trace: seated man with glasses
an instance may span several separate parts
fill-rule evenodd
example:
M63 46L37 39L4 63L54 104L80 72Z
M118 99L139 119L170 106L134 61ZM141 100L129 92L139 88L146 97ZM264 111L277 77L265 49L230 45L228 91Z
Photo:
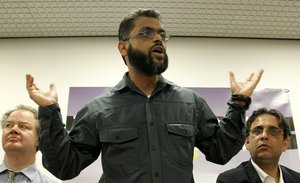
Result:
M247 139L246 137L245 145L249 151L251 156L251 160L242 163L236 168L227 171L220 174L217 179L217 183L295 183L300 181L300 173L294 171L284 166L278 164L281 154L289 148L290 140L290 130L284 116L278 110L272 109L260 108L252 113L248 120L246 129Z

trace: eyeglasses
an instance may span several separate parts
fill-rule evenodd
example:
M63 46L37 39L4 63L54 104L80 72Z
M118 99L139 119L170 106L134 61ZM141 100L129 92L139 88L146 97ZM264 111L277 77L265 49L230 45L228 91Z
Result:
M131 38L134 37L141 38L152 39L155 35L156 33L161 37L164 42L166 42L172 37L165 32L159 32L157 33L156 31L152 30L145 30L133 35L131 35L124 39L124 41L126 41Z
M268 133L269 134L274 137L277 137L282 134L282 130L279 128L273 127L269 127L271 128L266 128L266 129ZM265 129L261 127L257 127L255 128L251 130L250 129L251 134L255 135L253 136L258 136L262 134L264 130Z

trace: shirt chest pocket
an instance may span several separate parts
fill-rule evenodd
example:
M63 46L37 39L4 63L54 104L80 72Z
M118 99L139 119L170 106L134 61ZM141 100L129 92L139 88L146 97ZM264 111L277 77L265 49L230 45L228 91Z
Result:
M194 144L195 128L193 125L187 124L167 124L168 136L168 143L169 157L171 162L178 166L183 167L192 166L193 155L194 149Z
M139 147L138 142L138 133L137 128L133 127L124 127L120 128L113 128L107 129L101 132L100 137L100 141L102 145L102 158L103 170L106 176L111 176L115 177L124 176L129 174L137 170L139 165L138 158L139 151L138 148Z

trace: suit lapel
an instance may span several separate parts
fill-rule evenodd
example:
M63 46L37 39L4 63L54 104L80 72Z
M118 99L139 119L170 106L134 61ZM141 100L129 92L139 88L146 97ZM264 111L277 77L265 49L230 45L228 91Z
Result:
M251 183L262 183L262 182L258 174L252 164L250 160L246 162L244 163L246 164L243 164L245 171L247 175L248 176Z
M289 169L287 169L283 166L280 165L281 171L282 169L282 174L284 182L291 183L296 182L295 178L292 176L288 170Z

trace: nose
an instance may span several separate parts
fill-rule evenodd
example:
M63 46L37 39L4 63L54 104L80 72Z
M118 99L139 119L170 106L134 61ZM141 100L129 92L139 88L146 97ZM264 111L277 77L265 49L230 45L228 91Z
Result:
M154 34L153 38L155 42L163 42L163 38L162 37L158 32L154 32Z
M17 124L16 124L12 126L10 130L10 133L13 134L18 134L19 132L19 128Z
M268 129L264 129L262 133L261 134L261 138L268 138L268 137L270 134Z

